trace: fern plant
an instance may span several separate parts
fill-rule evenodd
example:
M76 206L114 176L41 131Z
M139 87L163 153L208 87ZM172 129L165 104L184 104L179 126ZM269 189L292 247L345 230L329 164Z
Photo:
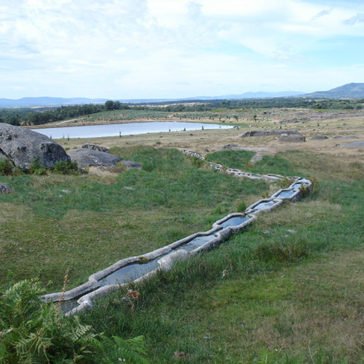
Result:
M80 363L115 363L120 358L127 363L147 363L143 337L127 340L117 337L110 339L101 334L95 333L92 326L83 324L78 316L68 318L63 316L56 305L44 304L39 297L44 292L37 280L26 280L17 283L3 293L0 297L0 363L9 364L22 363L26 364L39 363Z

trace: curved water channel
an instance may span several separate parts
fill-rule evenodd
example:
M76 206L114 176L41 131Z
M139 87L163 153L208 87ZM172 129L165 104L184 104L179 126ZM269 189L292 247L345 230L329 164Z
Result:
M312 184L310 180L299 177L293 177L291 185L287 188L279 190L269 198L260 200L251 205L242 213L232 213L213 223L211 229L205 232L198 232L161 248L140 256L130 257L119 261L105 269L91 275L86 283L68 291L48 294L42 297L45 302L58 302L66 315L72 315L92 306L92 302L95 298L106 294L117 289L146 279L160 270L169 270L176 261L185 259L202 251L210 249L226 240L234 233L240 232L255 220L260 213L271 211L281 205L286 201L297 201L306 191L310 191ZM253 174L234 169L223 169L221 165L209 162L210 167L238 177L274 181L287 178L279 175L263 175ZM186 155L204 160L202 155L189 151L185 151Z

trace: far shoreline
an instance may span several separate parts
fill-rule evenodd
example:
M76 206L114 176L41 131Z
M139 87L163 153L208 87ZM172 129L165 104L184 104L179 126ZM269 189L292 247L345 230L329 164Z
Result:
M200 120L185 118L181 119L177 118L159 118L158 120L154 119L147 118L143 119L139 117L138 119L122 120L98 120L94 122L77 119L73 119L42 124L38 125L28 125L24 126L25 128L36 129L53 128L68 127L91 126L101 125L118 124L140 123L155 122L181 122L211 124L219 124L228 126L234 124L231 120L227 123L216 120L212 121L209 119L200 119ZM236 125L240 125L237 122Z

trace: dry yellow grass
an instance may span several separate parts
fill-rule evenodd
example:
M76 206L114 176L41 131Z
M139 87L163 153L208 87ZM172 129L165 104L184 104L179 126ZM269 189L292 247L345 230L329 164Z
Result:
M265 115L262 110L258 116L258 122L254 123L248 118L239 122L247 122L248 127L244 126L228 130L210 130L187 132L160 133L107 138L95 138L87 141L96 143L108 147L125 147L143 145L158 147L169 147L194 150L204 154L220 150L229 144L234 144L238 148L257 151L263 155L294 150L311 151L311 152L328 154L339 157L347 158L351 161L364 162L364 148L349 149L342 146L342 144L360 140L364 141L364 111L350 112L324 112L320 113L305 109L273 109ZM284 129L295 129L306 136L306 142L296 143L279 142L276 137L254 137L242 138L241 135L248 130L264 129L279 129L280 125ZM59 141L67 148L78 147L86 142L84 139L66 140ZM329 139L321 140L312 140L312 137L319 134L326 135ZM229 124L238 124L230 120Z

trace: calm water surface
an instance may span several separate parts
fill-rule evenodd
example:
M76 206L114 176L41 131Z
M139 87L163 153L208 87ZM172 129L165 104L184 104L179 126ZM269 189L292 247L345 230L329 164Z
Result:
M215 124L194 123L188 122L143 122L141 123L107 124L103 125L81 126L49 128L32 129L35 131L45 135L54 139L67 138L93 138L98 137L121 136L142 134L149 133L153 133L183 131L192 131L206 129L224 129L233 128L230 126Z

